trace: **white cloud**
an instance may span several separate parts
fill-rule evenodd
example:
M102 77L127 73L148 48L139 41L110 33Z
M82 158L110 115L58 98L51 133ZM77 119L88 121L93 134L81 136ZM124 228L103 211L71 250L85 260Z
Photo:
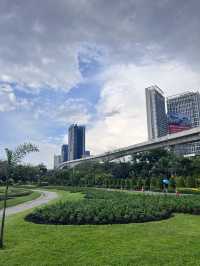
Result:
M0 112L11 111L15 109L16 107L16 98L14 93L11 87L7 85L4 85L0 87Z
M26 109L28 108L33 104L30 102L26 99L20 98L22 99L17 99L17 98L13 89L11 86L11 85L6 84L2 84L1 86L0 84L0 112L7 112L16 110L17 108L21 108Z
M53 155L55 154L59 154L61 153L60 148L60 146L56 144L45 142L32 141L31 143L35 143L39 148L39 152L28 155L24 161L26 163L30 163L36 165L40 164L41 163L45 164L48 168L49 169L53 169Z
M44 118L59 124L60 125L64 126L67 124L73 123L86 124L88 123L91 117L88 110L88 106L90 105L86 100L77 98L70 98L65 101L59 104L56 103L52 101L53 102L43 102L43 106L41 107L37 107L35 111L34 116L37 120L38 119Z
M32 153L27 155L22 161L21 163L25 164L29 164L36 165L43 163L44 164L49 168L47 169L53 169L53 155L56 154L60 154L61 152L61 150L60 145L50 142L46 141L30 140L26 141L36 145L39 149L39 152ZM0 159L5 159L5 157L4 148L0 146ZM16 143L12 145L9 143L8 147L11 149L15 149L16 148L18 144Z
M82 78L79 71L77 57L80 48L86 44L104 48L109 63L117 62L127 63L134 62L140 64L151 59L158 60L165 60L173 57L181 61L190 62L194 67L199 67L199 47L200 39L197 33L199 28L199 1L192 0L183 5L176 1L117 1L112 0L106 1L86 1L62 0L58 2L49 0L41 1L32 0L20 2L1 0L0 19L0 33L2 37L0 51L0 79L15 82L34 90L41 87L62 88L68 90L79 82Z
M39 50L34 52L35 53L36 63L28 62L22 65L9 64L9 61L6 65L2 65L0 60L0 67L4 70L2 74L0 74L0 80L9 80L9 82L15 82L22 87L26 87L28 91L29 90L36 90L39 88L44 88L46 87L56 89L61 89L68 90L77 84L81 80L81 76L79 72L75 49L75 48L72 49L66 46L66 47L57 48L57 51L53 52L57 54L52 57L51 53L43 52Z
M43 1L32 0L15 3L16 1L1 0L0 17L0 33L2 37L0 48L0 80L16 84L18 91L37 93L38 99L28 100L17 97L12 88L8 86L0 86L0 112L24 110L23 115L18 117L12 112L9 118L11 129L0 138L10 135L10 140L34 139L40 142L53 134L54 141L42 145L43 154L47 163L51 164L53 154L49 155L57 146L54 136L55 132L66 125L73 122L88 124L87 144L90 149L95 153L113 148L132 144L146 139L146 117L144 87L154 84L157 84L169 95L190 89L198 89L200 84L199 71L199 51L200 37L197 33L199 29L199 1L192 0L180 5L180 1L148 1L144 0L136 1L97 0L89 1L60 0L59 2L49 0ZM84 100L60 98L56 93L60 90L67 92L80 82L89 81L94 83L98 76L82 78L79 68L78 55L82 55L83 63L90 65L93 58L97 60L105 70L96 82L103 85L97 108L97 114L92 114L90 106ZM40 93L43 88L54 89L56 94L44 93L46 98L41 100ZM45 155L45 147L49 153Z
M47 168L53 168L53 154L60 153L60 148L62 141L62 136L52 137L47 137L48 135L44 128L42 123L36 123L30 119L30 117L20 113L20 114L13 112L12 117L9 117L9 119L5 119L4 127L1 129L0 136L1 140L0 147L0 158L5 158L4 148L14 149L20 144L25 142L34 144L38 146L40 151L38 153L34 153L27 156L23 162L26 163L30 163L36 165L40 163L43 163L49 167Z
M183 92L187 90L198 90L200 83L200 76L187 66L170 62L171 63L149 65L147 66L136 66L132 64L126 65L116 65L104 73L105 82L97 108L99 120L88 130L87 137L88 148L94 153L98 153L115 148L131 145L143 141L147 139L146 117L145 94L145 88L153 84L157 84L160 88L164 90L166 95L169 95Z
M81 99L75 98L77 99L69 99L67 100L56 109L54 114L53 115L56 120L57 121L63 124L76 123L83 124L87 124L89 121L91 117L91 116L88 111L88 102Z

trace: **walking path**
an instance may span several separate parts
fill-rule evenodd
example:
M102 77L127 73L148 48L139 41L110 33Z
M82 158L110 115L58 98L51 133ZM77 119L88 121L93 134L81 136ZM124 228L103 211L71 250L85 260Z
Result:
M167 192L159 192L144 190L146 191L136 190L132 190L120 189L104 188L95 188L97 189L111 191L116 191L132 193L146 194L153 195L169 195L175 196L178 194L174 193L170 192L171 193ZM179 196L188 196L193 194L186 193L188 194L182 193L180 193Z
M9 207L6 210L6 216L7 216L21 212L22 212L29 209L40 206L41 205L46 204L50 201L54 199L58 198L58 194L56 192L39 190L33 190L41 193L41 196L38 198L34 200L25 202L25 203L20 204L15 206ZM2 215L2 210L0 210L0 218Z

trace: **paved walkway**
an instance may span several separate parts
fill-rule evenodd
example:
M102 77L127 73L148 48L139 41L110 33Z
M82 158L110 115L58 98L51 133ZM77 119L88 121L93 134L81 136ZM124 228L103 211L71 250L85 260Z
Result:
M104 188L95 188L97 189L111 191L123 192L136 193L142 194L157 195L169 195L176 196L176 193L171 193L173 192L168 193L164 192L157 192L145 190L146 191L136 190L132 190L120 189ZM184 196L193 195L188 193L186 194L182 193L178 194L181 196Z
M20 204L15 206L9 207L6 210L6 216L7 216L21 212L22 212L29 209L40 206L41 205L46 204L50 201L54 199L58 198L58 194L56 192L39 190L34 190L32 191L37 191L41 193L41 196L38 198L34 200L25 202L25 203ZM0 210L0 218L2 215L2 210Z

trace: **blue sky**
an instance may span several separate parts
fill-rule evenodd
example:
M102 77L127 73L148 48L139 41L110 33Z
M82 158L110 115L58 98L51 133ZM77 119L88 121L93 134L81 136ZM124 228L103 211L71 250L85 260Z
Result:
M200 56L199 52L200 38L198 34L200 23L199 12L200 4L196 1L169 0L157 1L138 0L118 1L85 1L61 0L57 2L49 0L10 1L2 0L0 4L0 32L1 36L0 55L0 120L1 124L0 137L0 157L4 158L4 147L13 148L20 143L27 141L35 143L40 147L40 153L29 156L26 161L35 164L42 162L51 168L53 161L53 155L60 152L60 146L67 141L67 128L72 123L86 124L86 146L94 154L146 140L146 115L144 91L145 87L156 84L162 88L167 96L188 90L198 90L200 86L199 68Z

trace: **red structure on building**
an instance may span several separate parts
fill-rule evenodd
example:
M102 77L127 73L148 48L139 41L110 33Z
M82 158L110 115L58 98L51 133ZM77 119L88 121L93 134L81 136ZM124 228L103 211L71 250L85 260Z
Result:
M188 117L182 114L178 113L168 113L168 133L171 134L179 132L193 128L191 122Z

